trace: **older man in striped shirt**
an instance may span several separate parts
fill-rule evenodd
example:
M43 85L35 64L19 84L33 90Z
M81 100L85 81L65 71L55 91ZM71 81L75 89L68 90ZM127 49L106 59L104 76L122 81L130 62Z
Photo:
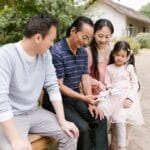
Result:
M53 62L56 69L57 76L59 81L59 84L63 99L64 108L66 119L72 121L76 124L79 129L80 133L78 144L78 150L92 150L93 148L96 150L108 150L107 131L106 120L103 115L103 114L95 105L97 101L95 96L91 95L91 87L88 73L87 54L83 47L89 43L93 36L93 23L88 17L80 16L75 20L67 31L66 37L54 45L51 51L53 58ZM80 83L82 83L84 92L86 94L81 94L79 88ZM49 105L45 101L44 108L50 109ZM101 121L99 117L104 117Z

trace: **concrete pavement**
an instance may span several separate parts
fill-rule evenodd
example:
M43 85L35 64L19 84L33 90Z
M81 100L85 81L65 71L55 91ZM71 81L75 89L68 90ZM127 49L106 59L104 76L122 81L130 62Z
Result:
M135 127L134 126L132 139L129 145L128 150L150 150L150 49L144 49L140 51L138 55L136 55L136 66L137 72L141 86L141 102L142 110L144 117L145 121L145 125L144 125L140 127Z

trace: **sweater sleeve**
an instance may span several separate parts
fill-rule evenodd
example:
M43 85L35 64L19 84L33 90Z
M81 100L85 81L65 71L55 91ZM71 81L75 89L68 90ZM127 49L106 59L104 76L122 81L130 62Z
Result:
M55 69L53 64L52 63L52 57L50 52L47 52L46 59L46 75L45 79L44 86L46 89L49 95L50 100L53 101L61 101L62 99L59 88L58 83L58 78L57 80Z
M134 101L134 98L138 91L139 86L138 83L137 74L136 76L135 70L133 66L134 65L128 65L128 68L127 69L129 73L131 82L131 88L130 92L129 92L127 97L133 101Z
M4 48L0 48L0 122L4 122L5 121L13 118L13 115L11 107L10 102L11 101L9 97L9 88L11 79L12 71L11 59L9 59L9 57L7 53L2 49Z

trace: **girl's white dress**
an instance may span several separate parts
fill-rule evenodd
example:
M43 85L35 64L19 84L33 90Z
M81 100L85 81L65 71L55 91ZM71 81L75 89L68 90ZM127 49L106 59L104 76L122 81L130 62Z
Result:
M108 119L113 123L121 122L125 123L134 124L140 125L144 123L143 116L141 110L139 97L138 90L139 86L137 77L133 65L126 65L119 67L113 64L107 66L106 70L105 83L107 87L111 87L112 88L107 91L104 91L100 93L100 102L98 106L102 110ZM123 102L124 102L127 97L133 101L131 108L123 108Z

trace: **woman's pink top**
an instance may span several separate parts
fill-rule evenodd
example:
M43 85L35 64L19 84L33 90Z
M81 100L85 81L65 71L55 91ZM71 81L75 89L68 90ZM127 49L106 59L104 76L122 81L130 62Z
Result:
M105 72L107 64L108 64L109 58L110 53L112 49L112 47L110 44L109 46L105 55L106 56L103 56L99 54L96 59L97 59L98 67L99 76L99 80L104 84L105 76ZM92 62L92 56L91 49L89 48L87 48L88 60L88 69L90 74L93 79L95 79L94 75L91 73L91 68L93 60Z

